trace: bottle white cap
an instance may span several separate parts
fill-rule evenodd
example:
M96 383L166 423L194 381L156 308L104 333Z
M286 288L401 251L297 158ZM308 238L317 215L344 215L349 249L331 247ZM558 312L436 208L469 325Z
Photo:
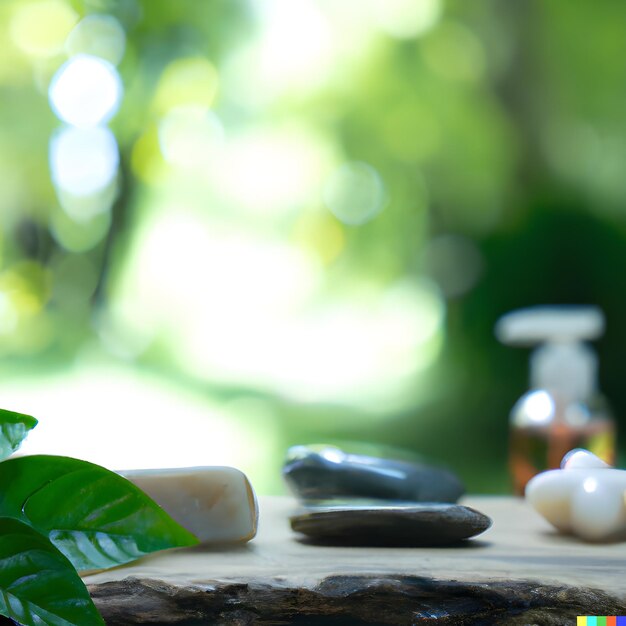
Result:
M595 392L597 377L597 358L593 350L582 341L598 338L604 332L604 315L598 307L564 305L562 306L541 306L515 311L500 318L495 329L496 335L501 342L510 345L528 345L543 344L531 354L531 387L545 389L566 401L578 401L586 399Z

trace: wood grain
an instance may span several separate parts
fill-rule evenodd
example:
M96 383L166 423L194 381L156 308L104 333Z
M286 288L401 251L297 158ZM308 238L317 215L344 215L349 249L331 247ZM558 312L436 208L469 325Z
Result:
M356 548L312 546L291 531L287 519L296 506L289 498L261 498L260 534L247 546L213 549L200 547L157 554L130 565L84 577L96 602L108 624L485 624L575 624L576 614L626 614L626 544L592 545L558 535L521 500L509 498L469 498L463 502L493 517L493 528L461 548Z

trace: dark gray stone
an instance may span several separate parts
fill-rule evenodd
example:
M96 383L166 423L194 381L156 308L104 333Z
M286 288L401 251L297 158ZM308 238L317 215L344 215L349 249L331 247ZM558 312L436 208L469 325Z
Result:
M464 492L464 486L452 472L425 464L346 453L335 447L296 446L289 449L283 472L284 479L294 494L302 500L310 500L357 497L418 502L456 502Z
M386 506L345 506L311 507L290 518L291 527L295 531L303 534L315 542L336 545L369 546L436 546L451 545L480 534L491 526L492 520L487 516L469 507L453 504L430 503L429 504Z

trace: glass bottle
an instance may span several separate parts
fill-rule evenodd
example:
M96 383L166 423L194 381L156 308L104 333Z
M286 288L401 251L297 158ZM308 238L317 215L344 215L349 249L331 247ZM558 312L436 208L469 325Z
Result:
M524 394L514 406L510 416L509 465L515 494L522 495L527 481L542 470L558 468L562 457L573 448L588 449L609 464L614 465L616 428L607 403L597 389L597 357L591 347L585 342L600 336L604 329L604 317L600 309L590 306L553 306L524 309L507 314L500 319L496 327L496 334L502 342L511 345L540 345L532 352L530 364L530 391Z

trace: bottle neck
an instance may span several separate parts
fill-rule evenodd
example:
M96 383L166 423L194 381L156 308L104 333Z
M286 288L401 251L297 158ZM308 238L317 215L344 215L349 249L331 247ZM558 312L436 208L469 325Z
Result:
M561 403L587 402L596 392L597 359L593 350L586 345L578 342L548 342L535 350L531 356L531 373L530 378L531 388L546 390Z

